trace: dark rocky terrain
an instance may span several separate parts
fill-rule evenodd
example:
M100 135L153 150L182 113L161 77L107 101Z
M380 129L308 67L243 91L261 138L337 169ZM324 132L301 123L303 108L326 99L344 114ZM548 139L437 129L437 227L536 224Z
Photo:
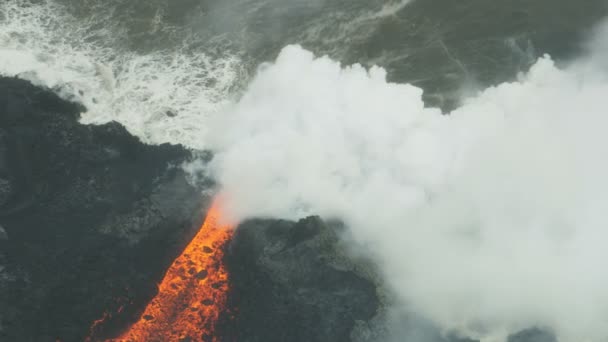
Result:
M61 100L51 92L17 79L1 78L0 83L0 224L2 228L0 241L0 341L81 341L87 334L92 322L106 312L117 312L122 305L122 314L115 315L117 324L130 317L154 294L155 286L167 266L200 224L205 201L198 190L187 183L185 175L177 166L190 157L190 152L179 146L145 146L116 123L97 126L85 126L77 122L81 107Z
M374 283L362 276L356 269L357 265L341 251L338 236L341 227L337 224L327 224L317 217L310 217L296 222L273 220L252 220L241 225L237 230L226 256L227 266L231 275L232 291L229 297L229 305L235 308L236 318L225 327L227 340L248 342L297 341L350 341L356 325L369 321L378 313L379 303Z

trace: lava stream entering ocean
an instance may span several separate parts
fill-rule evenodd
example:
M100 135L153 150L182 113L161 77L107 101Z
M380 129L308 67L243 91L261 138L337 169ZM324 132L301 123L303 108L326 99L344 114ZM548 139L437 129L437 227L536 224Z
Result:
M171 265L159 286L158 293L148 305L138 321L119 337L111 340L116 342L173 341L218 341L215 331L215 327L221 312L225 311L228 287L228 274L223 261L224 250L225 246L232 236L233 227L229 225L222 225L220 221L221 211L216 199L208 212L204 223L197 234L177 259Z

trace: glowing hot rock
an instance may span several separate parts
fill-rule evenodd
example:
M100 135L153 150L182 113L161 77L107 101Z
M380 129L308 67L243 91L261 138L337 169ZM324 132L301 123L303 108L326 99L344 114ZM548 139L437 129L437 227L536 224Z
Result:
M225 308L228 285L228 275L222 260L225 246L232 236L232 227L228 225L222 225L220 221L220 210L217 199L210 209L203 225L194 238L179 257L174 261L160 284L158 293L154 299L149 303L140 319L123 334L113 341L178 341L182 340L197 341L218 341L214 334L215 326L220 314Z

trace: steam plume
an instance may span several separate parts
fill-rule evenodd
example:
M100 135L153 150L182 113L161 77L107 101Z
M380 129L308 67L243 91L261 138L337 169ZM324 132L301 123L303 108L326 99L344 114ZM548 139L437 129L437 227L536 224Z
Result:
M533 326L551 328L562 341L602 341L608 338L608 275L603 262L608 259L608 158L606 154L608 121L605 98L608 93L605 58L607 50L601 39L608 30L600 29L588 55L565 68L557 68L549 56L543 57L517 81L486 89L446 116L422 103L422 90L410 85L387 83L384 69L342 65L325 57L316 58L298 46L286 47L274 63L262 66L243 98L215 122L213 142L218 152L211 169L232 200L230 211L238 219L254 216L297 218L310 213L342 218L351 228L356 239L372 248L387 280L409 307L437 323L442 329L462 332L486 341L500 341L509 333Z

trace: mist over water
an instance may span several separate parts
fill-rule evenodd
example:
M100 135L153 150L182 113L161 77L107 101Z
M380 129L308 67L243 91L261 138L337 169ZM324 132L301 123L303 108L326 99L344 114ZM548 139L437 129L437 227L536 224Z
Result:
M85 104L82 122L92 124L116 120L147 143L180 143L194 149L211 149L216 153L209 171L224 188L235 220L261 216L297 219L310 213L346 221L356 242L377 262L387 286L396 293L395 309L416 313L446 333L498 342L523 329L538 327L554 332L561 342L602 341L608 338L608 273L604 271L607 197L606 116L608 29L593 25L606 13L603 1L486 2L475 0L446 4L438 0L398 1L172 1L40 1L12 0L0 4L0 74L20 77L54 89L62 96ZM395 341L413 337L396 334Z

